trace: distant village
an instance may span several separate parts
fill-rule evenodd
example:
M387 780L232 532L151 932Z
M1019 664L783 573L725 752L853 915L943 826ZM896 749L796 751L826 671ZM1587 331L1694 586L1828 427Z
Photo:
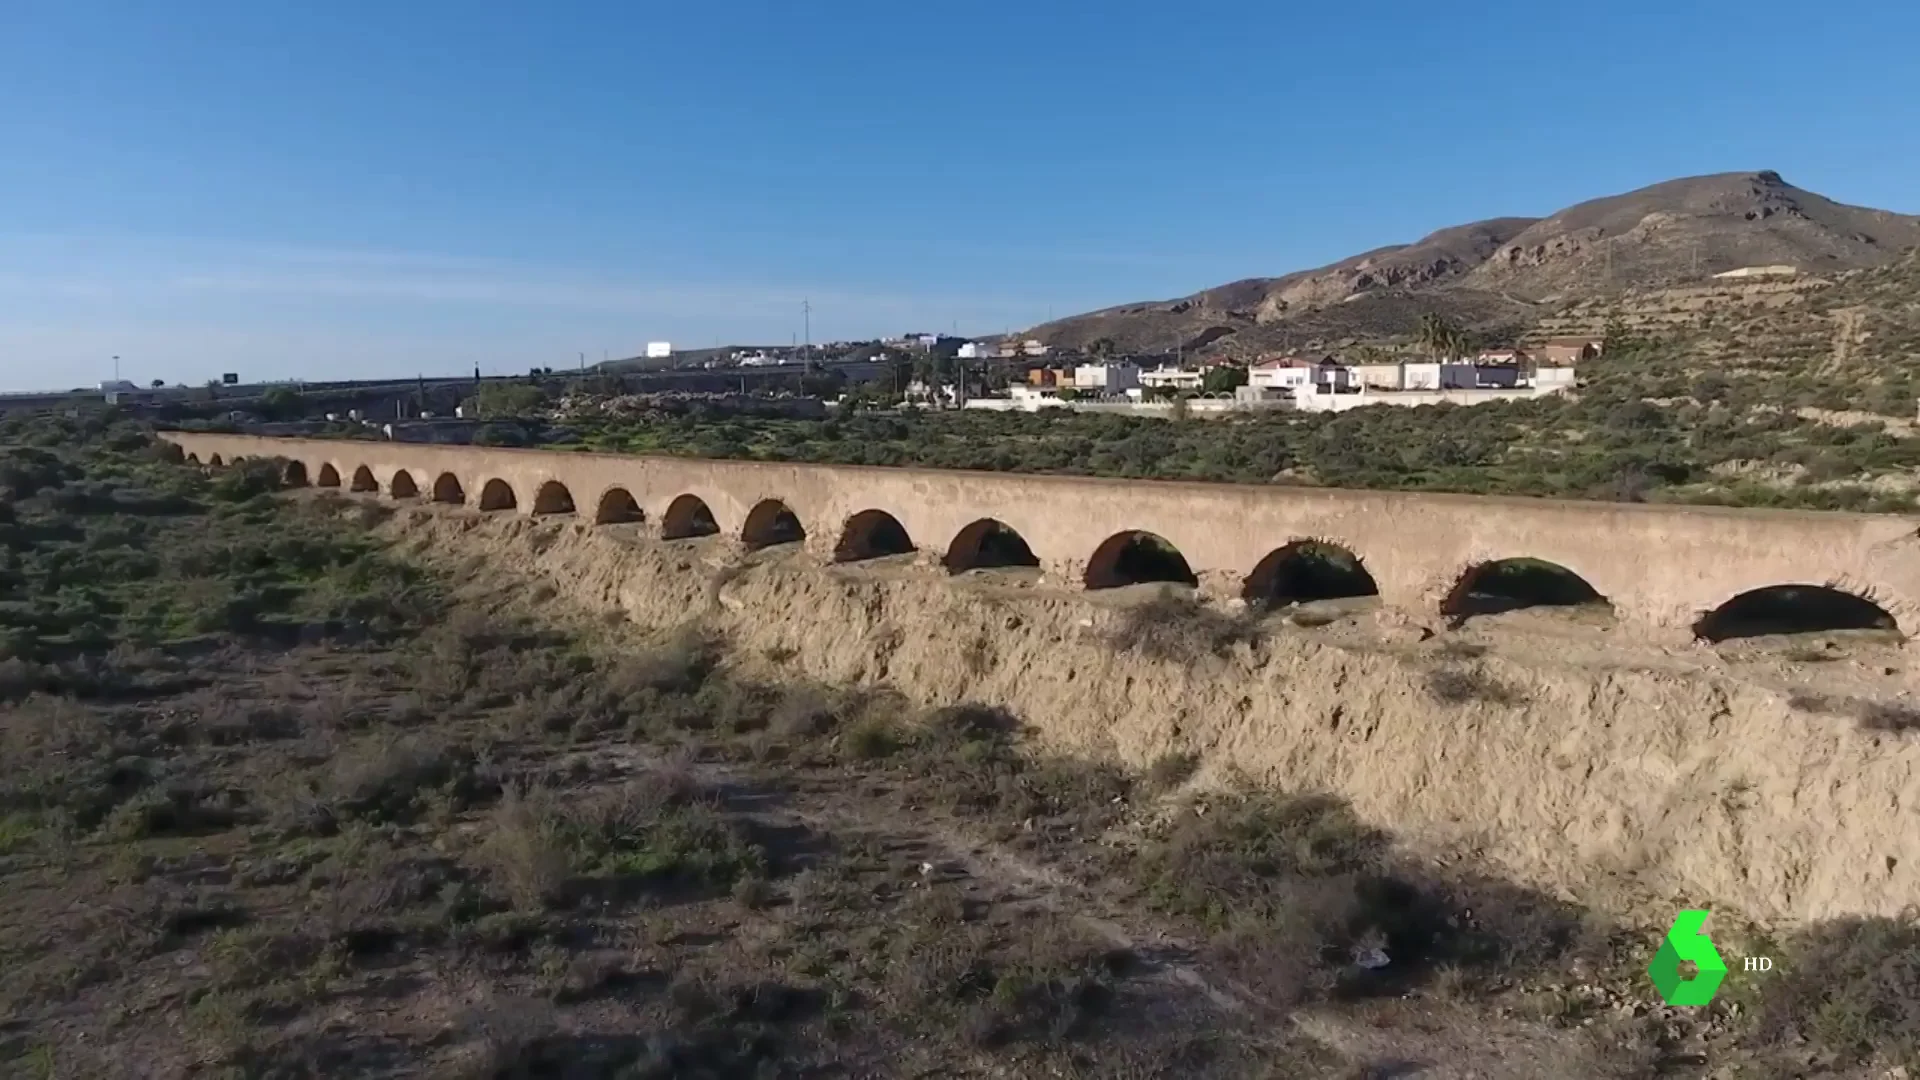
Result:
M1060 353L1036 339L959 343L953 354L962 365L991 361L1019 369L1000 389L987 389L964 378L947 383L917 378L904 389L908 402L939 407L1024 411L1063 407L1087 411L1159 411L1179 407L1191 412L1241 412L1259 410L1341 411L1372 405L1470 404L1554 394L1576 386L1579 365L1600 356L1602 342L1583 337L1550 339L1532 346L1493 349L1451 358L1412 356L1348 361L1335 354L1266 356L1246 363L1221 357L1127 356ZM926 348L934 347L929 335L894 340Z
M1024 338L971 340L934 334L912 334L872 341L823 343L783 348L676 350L668 342L649 342L644 356L575 371L534 368L527 375L316 383L243 383L231 372L203 387L138 386L131 381L103 382L99 390L0 396L0 409L73 405L86 397L140 410L218 409L226 422L293 430L343 422L383 428L387 437L455 441L504 409L527 409L545 394L561 415L643 408L674 398L807 417L850 406L1035 412L1052 409L1151 416L1223 416L1272 411L1335 412L1370 406L1469 405L1558 394L1578 385L1580 365L1601 356L1602 341L1586 337L1561 338L1464 354L1458 347L1396 357L1362 347L1350 358L1331 353L1265 356L1247 360L1218 356L1122 354L1105 340L1075 351ZM501 388L492 405L473 406L485 387Z

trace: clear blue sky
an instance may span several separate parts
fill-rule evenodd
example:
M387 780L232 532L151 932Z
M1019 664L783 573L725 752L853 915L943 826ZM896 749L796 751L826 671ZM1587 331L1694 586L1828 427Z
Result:
M1477 218L1538 212L1679 175L1762 167L1842 201L1920 212L1920 94L1913 77L1920 4L1832 0L1812 7L1769 0L1315 4L1024 0L749 2L350 0L0 0L0 388L74 386L110 376L115 353L127 378L198 382L229 369L252 378L507 371L636 353L644 343L784 342L802 332L801 299L812 299L814 340L929 329L994 332L1109 303L1176 296L1243 276L1277 274Z

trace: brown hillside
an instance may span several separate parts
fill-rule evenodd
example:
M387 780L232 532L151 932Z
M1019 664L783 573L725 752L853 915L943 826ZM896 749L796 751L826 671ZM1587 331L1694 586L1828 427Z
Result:
M1484 333L1519 333L1568 303L1626 289L1682 285L1741 267L1785 264L1805 274L1829 274L1881 265L1920 243L1920 217L1846 205L1795 187L1770 170L1685 178L1579 204L1542 219L1501 218L1440 230L1413 244L1376 249L1324 267L1273 278L1246 279L1170 301L1124 305L1045 324L1029 333L1058 346L1079 347L1104 336L1128 351L1209 347L1229 354L1405 334L1420 311L1438 310Z

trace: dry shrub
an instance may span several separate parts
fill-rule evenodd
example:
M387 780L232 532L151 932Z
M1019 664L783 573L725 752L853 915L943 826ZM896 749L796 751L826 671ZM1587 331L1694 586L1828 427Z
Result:
M1911 1062L1920 1057L1920 921L1910 915L1899 918L1846 918L1817 924L1794 936L1775 958L1776 972L1761 984L1758 1007L1752 1014L1753 1032L1761 1041L1783 1043L1802 1036L1849 1063L1867 1060L1877 1055L1891 1062Z
M1528 698L1524 690L1501 679L1480 667L1442 667L1429 672L1426 678L1426 689L1434 699L1444 704L1459 705L1476 701L1504 707L1515 707L1525 704Z
M1863 701L1858 703L1856 713L1860 726L1865 730L1898 734L1906 734L1920 731L1920 708L1904 702Z
M626 658L607 675L606 686L613 693L647 690L662 692L689 693L698 689L717 668L724 657L724 641L709 630L691 626L677 629L664 637L645 652Z
M843 755L855 761L870 761L888 757L899 751L907 742L907 738L897 723L883 716L870 714L863 716L842 730L838 745Z
M514 904L523 910L565 906L587 892L613 885L676 885L724 892L742 878L765 874L766 853L755 844L749 831L726 817L683 772L653 770L611 789L582 795L565 795L550 787L512 794L498 806L482 856Z
M1133 957L1094 937L1065 917L1037 913L1017 924L999 928L960 921L960 908L948 906L945 912L925 903L903 914L906 931L894 941L888 967L888 991L899 1007L954 1016L972 1041L990 1047L1016 1042L1044 1042L1080 1036L1113 1003L1119 981L1133 966Z
M1204 657L1225 655L1238 645L1258 643L1262 636L1259 620L1252 612L1228 614L1215 610L1194 597L1169 595L1126 609L1103 637L1110 648L1122 651L1135 651L1155 661L1185 663Z
M420 815L435 796L457 809L472 805L497 792L497 785L488 780L473 754L433 740L414 738L396 738L362 743L338 755L321 791L326 807L336 820L364 820L372 822L408 822Z
M491 875L517 909L532 913L564 902L566 887L575 870L573 851L565 824L549 796L542 792L529 793L512 788L495 808L489 822L489 831L480 853Z
M288 739L300 736L305 728L302 713L292 702L247 700L220 698L203 709L191 729L192 734L214 746L232 746L250 742Z
M1150 764L1142 778L1142 783L1147 791L1159 793L1168 792L1182 785L1196 773L1200 764L1199 756L1191 752L1170 751L1159 756Z
M1279 995L1327 992L1372 993L1399 989L1424 977L1437 964L1531 968L1556 961L1572 946L1581 923L1569 907L1523 890L1487 882L1438 880L1395 856L1388 835L1361 822L1346 803L1328 796L1288 797L1264 794L1231 796L1208 804L1204 814L1188 813L1121 866L1138 879L1153 907L1213 931L1220 956L1272 973ZM1355 948L1380 948L1391 963L1377 974L1351 965Z
M788 691L775 707L768 719L769 729L777 735L801 738L814 738L829 734L839 726L845 704L822 690L812 687L802 687Z

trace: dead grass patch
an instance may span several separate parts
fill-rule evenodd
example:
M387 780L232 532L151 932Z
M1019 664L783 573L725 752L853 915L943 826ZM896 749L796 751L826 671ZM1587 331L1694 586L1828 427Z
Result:
M1254 644L1263 638L1259 618L1251 612L1225 614L1190 596L1164 595L1118 612L1115 623L1105 632L1104 641L1116 651L1133 651L1155 661L1183 663L1210 656L1224 656L1238 646Z

